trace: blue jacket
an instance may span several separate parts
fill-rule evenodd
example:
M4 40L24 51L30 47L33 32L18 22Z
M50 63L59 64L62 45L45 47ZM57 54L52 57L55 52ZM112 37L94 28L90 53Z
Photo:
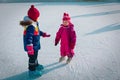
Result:
M37 51L41 48L40 43L40 36L44 35L43 34L43 32L39 30L39 29L38 25L37 27L35 27L32 25L28 25L26 29L24 31L24 36L23 37L24 41L23 39L24 43L24 50L27 51L26 46L32 44L33 44L33 47L35 51Z

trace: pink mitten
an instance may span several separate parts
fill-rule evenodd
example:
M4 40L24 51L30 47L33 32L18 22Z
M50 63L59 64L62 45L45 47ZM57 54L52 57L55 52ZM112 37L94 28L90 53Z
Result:
M33 45L27 45L26 47L28 51L27 50L28 54L29 55L34 55L34 52Z

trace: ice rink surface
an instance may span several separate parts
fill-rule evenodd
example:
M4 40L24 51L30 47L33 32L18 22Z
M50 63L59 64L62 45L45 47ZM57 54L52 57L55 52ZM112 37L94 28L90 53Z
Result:
M36 8L38 8L40 12L40 17L39 21L40 25L39 28L43 31L51 34L51 38L41 38L41 47L42 47L39 53L38 59L40 64L44 65L45 69L43 71L43 75L40 77L38 77L34 80L120 80L120 3L97 3L87 2L85 3L5 3L1 3L0 6L0 80L29 80L28 71L27 66L28 68L28 57L23 48L23 27L19 25L19 20L20 22L23 18L23 17L27 15L27 12L30 7L31 4L34 4ZM69 13L71 17L71 21L74 25L75 30L77 34L77 42L75 50L75 55L73 59L70 64L66 65L65 66L65 61L61 63L58 63L59 57L60 57L59 44L56 48L54 45L54 41L56 33L62 22L62 17L64 12L68 12Z

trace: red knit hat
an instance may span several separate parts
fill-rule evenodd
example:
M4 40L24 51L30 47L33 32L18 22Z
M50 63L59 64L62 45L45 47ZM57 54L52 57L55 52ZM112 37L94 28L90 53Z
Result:
M40 12L38 11L39 10L35 8L34 5L31 5L31 7L28 11L28 17L34 21L37 21L38 16L39 18Z
M63 20L70 20L70 17L68 13L64 13L63 16Z

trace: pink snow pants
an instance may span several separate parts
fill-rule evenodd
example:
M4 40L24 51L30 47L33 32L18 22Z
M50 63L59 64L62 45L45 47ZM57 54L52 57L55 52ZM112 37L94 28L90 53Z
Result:
M74 56L74 49L70 49L70 48L64 45L61 45L60 50L61 56L63 57L67 56L71 58Z

